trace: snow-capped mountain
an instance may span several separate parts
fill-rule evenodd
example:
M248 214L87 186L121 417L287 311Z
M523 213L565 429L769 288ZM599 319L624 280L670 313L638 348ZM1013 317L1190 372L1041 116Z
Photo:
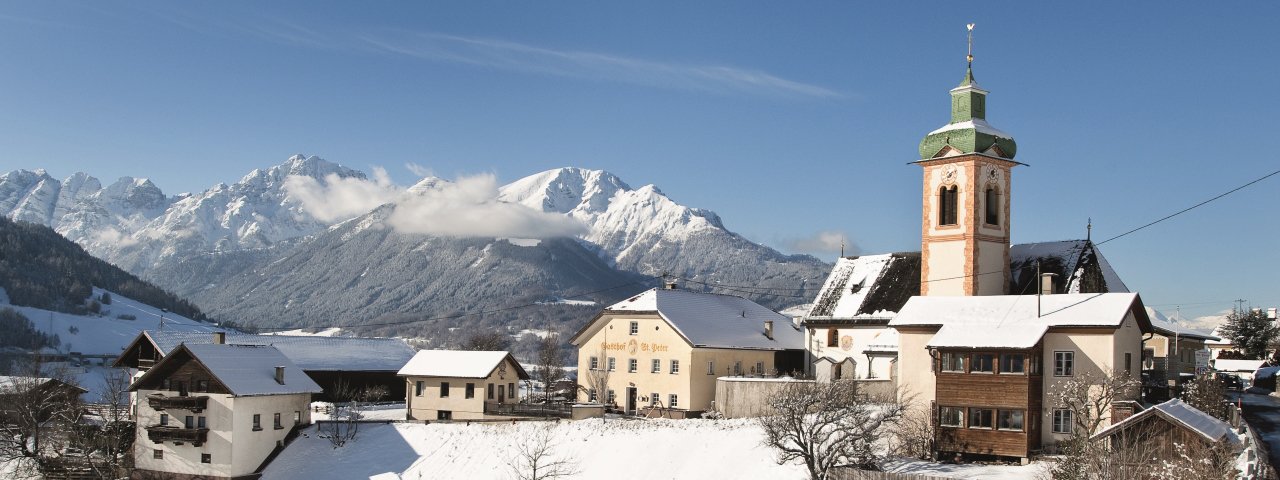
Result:
M314 157L294 156L278 166L253 171L232 185L219 184L199 193L168 198L147 179L124 178L105 188L90 175L78 173L60 182L41 171L16 171L0 176L0 215L47 225L102 257L190 299L215 316L232 315L228 320L251 322L264 315L304 319L306 315L352 315L462 311L509 302L512 296L558 298L638 274L655 276L667 273L692 280L687 288L712 289L709 285L765 287L744 291L726 287L713 289L746 296L778 309L808 300L807 283L820 284L830 266L807 255L785 255L728 231L714 212L680 205L651 184L636 189L606 171L564 167L532 175L499 188L498 200L569 217L587 226L576 241L435 238L394 232L385 228L389 206L351 219L317 219L286 188L287 178L298 175L328 185L334 178L367 180L366 174ZM426 195L458 185L432 176L402 191L404 195ZM470 285L467 302L443 301L461 293L457 285ZM486 262L511 264L510 269L475 269ZM515 274L525 279L498 278ZM580 258L587 251L594 260Z

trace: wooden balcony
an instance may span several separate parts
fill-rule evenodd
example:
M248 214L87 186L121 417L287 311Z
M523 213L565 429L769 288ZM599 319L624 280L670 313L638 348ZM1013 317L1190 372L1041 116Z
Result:
M208 428L185 428L169 426L157 426L146 427L149 440L158 444L168 441L173 442L189 442L198 447L207 440Z
M147 396L148 403L151 408L158 411L162 411L168 409L175 409L186 410L196 413L200 412L207 408L208 396L201 395L197 396L167 396L160 394L152 394Z

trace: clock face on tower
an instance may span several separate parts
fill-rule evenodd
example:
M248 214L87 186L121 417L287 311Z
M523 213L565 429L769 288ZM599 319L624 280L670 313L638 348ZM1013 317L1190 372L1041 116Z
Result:
M1001 178L1001 172L997 167L993 166L987 166L985 170L985 178L988 183L996 183L998 184Z
M957 168L953 165L948 165L943 168L942 177L943 183L948 184L954 183L956 178L957 172Z

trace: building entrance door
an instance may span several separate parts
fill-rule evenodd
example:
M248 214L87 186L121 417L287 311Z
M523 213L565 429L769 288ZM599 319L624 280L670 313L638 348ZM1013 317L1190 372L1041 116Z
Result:
M626 410L628 414L635 414L637 406L636 404L637 396L637 389L634 387L628 387L626 390L627 399L626 400Z

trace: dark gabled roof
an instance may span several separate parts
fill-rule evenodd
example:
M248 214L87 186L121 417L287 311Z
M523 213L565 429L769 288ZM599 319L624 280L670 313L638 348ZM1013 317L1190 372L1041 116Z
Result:
M609 306L569 340L576 346L579 339L596 330L601 323L598 319L607 314L656 314L665 320L693 347L777 350L804 349L804 334L788 317L741 297L676 289L652 289ZM773 321L773 338L766 337L763 326L766 321Z
M921 266L920 252L902 252L887 254L839 258L804 319L805 324L844 324L851 320L873 322L894 317L912 296L919 295ZM1011 245L1010 250L1010 288L1007 293L1013 295L1034 294L1033 281L1038 261L1042 273L1056 273L1055 293L1125 293L1130 291L1090 240L1071 240Z
M226 332L225 343L231 345L273 346L305 371L398 371L416 353L404 340L393 338L327 337L319 336L260 335L234 332ZM147 331L142 332L126 349L116 364L120 365L144 341L153 345L161 355L166 355L181 345L214 344L214 334L207 332L173 331Z

